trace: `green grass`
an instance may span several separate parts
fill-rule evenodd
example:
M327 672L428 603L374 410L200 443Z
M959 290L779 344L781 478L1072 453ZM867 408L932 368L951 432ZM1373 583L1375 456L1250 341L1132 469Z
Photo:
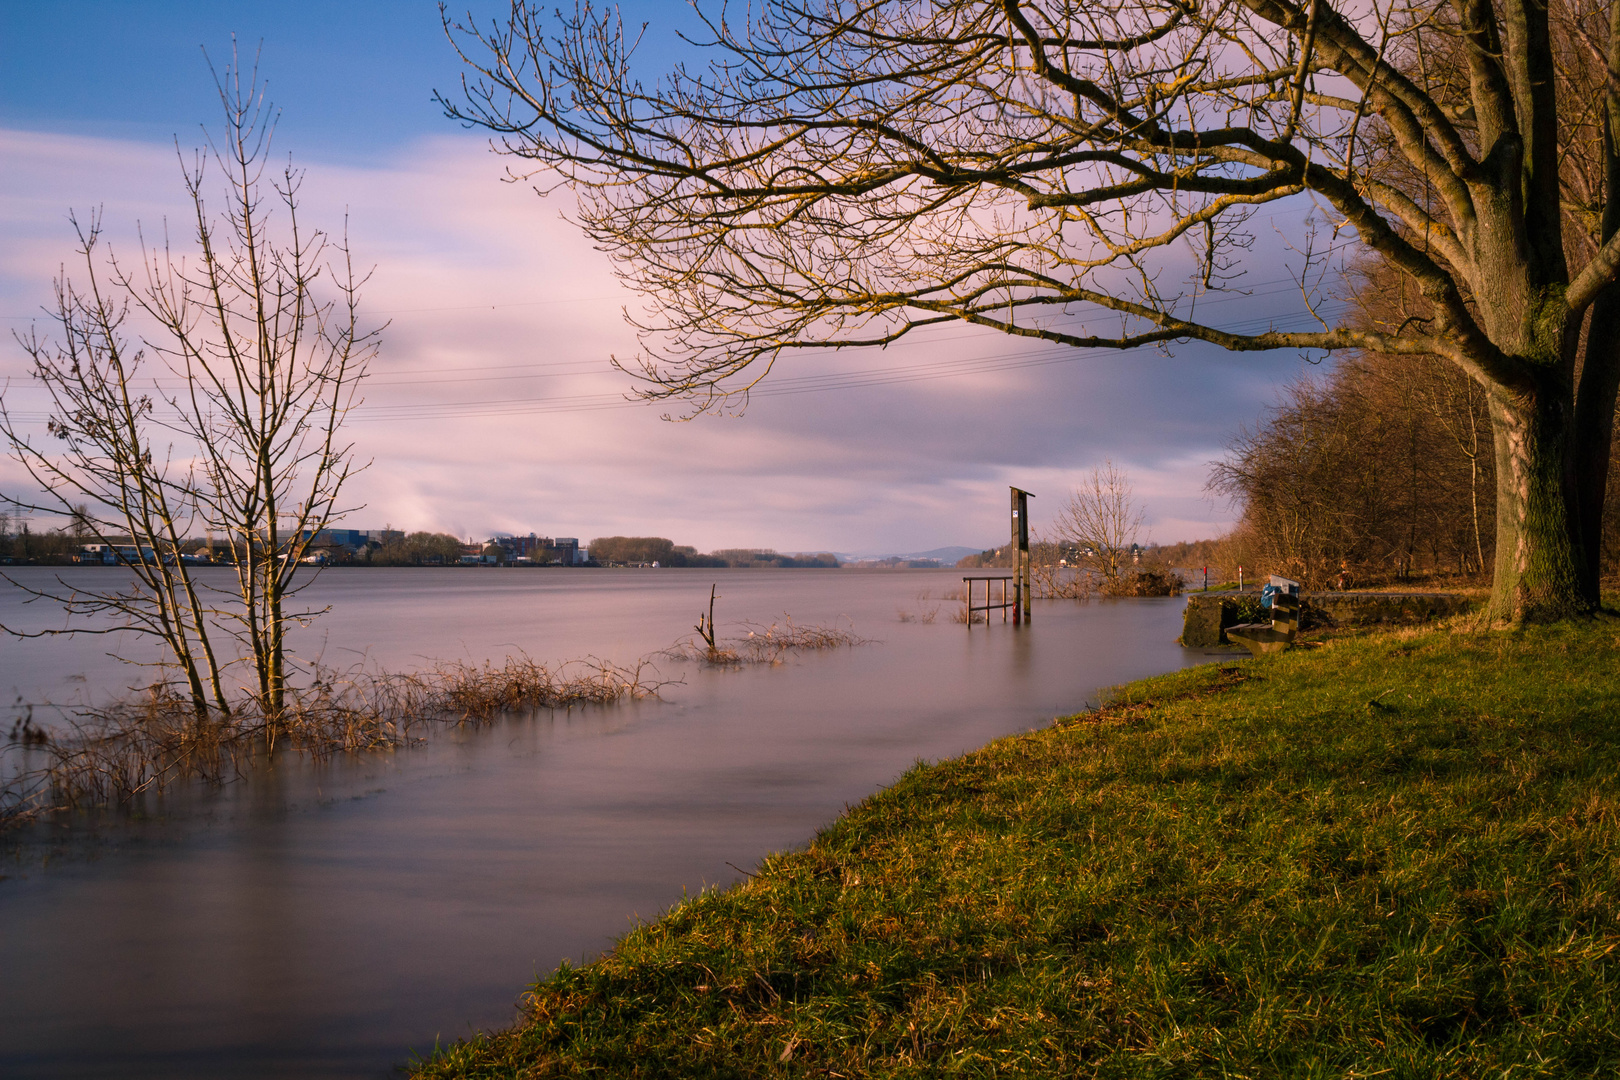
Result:
M1402 632L1342 639L1267 659L1205 667L1124 687L1112 706L905 776L831 825L804 851L770 857L745 884L700 896L630 934L601 961L560 971L532 989L519 1027L444 1049L418 1076L691 1076L1504 1077L1613 1075L1620 1063L1620 621L1488 633Z

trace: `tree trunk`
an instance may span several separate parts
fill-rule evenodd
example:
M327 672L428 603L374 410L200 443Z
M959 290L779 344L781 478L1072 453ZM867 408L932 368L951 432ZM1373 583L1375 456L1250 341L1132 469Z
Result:
M286 727L285 704L285 691L286 685L284 651L284 636L285 620L282 597L283 585L279 579L273 579L269 586L270 611L267 620L267 678L268 692L266 706L270 716L277 729L284 731ZM280 574L279 567L272 566L270 574Z
M1579 537L1573 451L1573 392L1556 372L1549 371L1532 386L1515 392L1498 386L1490 391L1497 478L1497 531L1494 581L1488 611L1492 621L1527 622L1552 621L1594 609L1597 603L1595 581L1588 582Z
M1620 364L1615 361L1616 342L1620 337L1620 294L1612 291L1595 302L1587 336L1586 356L1579 379L1572 449L1575 487L1577 535L1583 557L1583 583L1596 600L1601 570L1603 519L1614 430L1616 396L1620 389Z

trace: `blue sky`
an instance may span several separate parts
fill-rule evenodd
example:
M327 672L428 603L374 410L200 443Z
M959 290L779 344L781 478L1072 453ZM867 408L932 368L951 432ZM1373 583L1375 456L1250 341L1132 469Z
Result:
M233 34L247 52L263 45L264 69L274 99L288 115L291 149L320 154L323 160L359 162L388 153L420 137L453 131L432 99L435 91L454 92L461 69L441 30L437 4L417 0L313 2L161 0L5 0L0 5L0 124L32 130L165 142L213 118L211 92L202 49L220 66L228 59ZM676 31L698 25L682 0L640 0L619 5L628 25L652 24L637 53L649 72L665 69L683 48ZM489 17L504 9L488 2L470 6L473 14ZM470 10L452 4L452 14Z
M1230 514L1202 493L1207 464L1237 424L1255 420L1279 383L1307 369L1294 355L1232 357L1196 346L1160 353L1075 355L957 328L888 352L787 360L783 379L841 373L843 388L811 393L785 380L739 418L663 423L654 410L618 406L628 383L606 361L636 348L619 312L637 301L612 278L605 260L559 219L565 204L500 181L504 163L440 113L433 91L458 92L459 70L432 3L173 2L82 0L35 4L0 1L0 316L19 329L50 299L51 277L72 252L67 210L103 206L113 244L132 250L137 220L149 232L183 211L173 146L191 147L218 112L202 48L223 67L234 35L246 52L262 48L261 72L282 115L277 144L307 170L306 207L331 228L348 216L359 258L377 266L367 309L391 322L355 434L360 454L373 462L356 489L367 505L350 525L440 529L480 537L496 530L564 535L659 534L704 548L749 545L878 553L1000 541L1007 483L1037 492L1036 524L1090 468L1111 457L1132 475L1154 540L1189 539L1221 532ZM687 51L675 33L694 24L681 0L622 4L627 23L650 22L639 61L650 77ZM0 371L13 409L27 406L21 351L0 341ZM1256 269L1258 315L1288 291L1277 262ZM17 480L0 464L0 486Z

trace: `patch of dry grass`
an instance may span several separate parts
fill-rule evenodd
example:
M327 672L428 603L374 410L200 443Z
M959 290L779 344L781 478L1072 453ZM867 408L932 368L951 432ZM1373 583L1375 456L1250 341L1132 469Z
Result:
M922 589L914 596L919 605L916 611L903 608L897 609L897 619L903 623L918 622L926 625L933 624L940 610L940 603L934 600L931 589Z

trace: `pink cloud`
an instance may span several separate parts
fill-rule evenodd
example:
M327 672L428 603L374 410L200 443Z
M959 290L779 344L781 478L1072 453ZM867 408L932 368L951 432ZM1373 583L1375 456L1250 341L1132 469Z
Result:
M479 535L498 530L562 535L659 534L703 548L747 545L877 552L996 541L1001 536L1007 483L1031 488L1052 504L1093 463L1108 455L1132 471L1158 541L1218 532L1227 516L1202 496L1203 463L1217 453L1222 432L1252 417L1274 370L1201 352L1192 358L1073 354L1035 348L966 328L944 328L887 351L786 358L743 417L665 423L658 408L626 403L630 379L608 366L609 355L633 356L637 341L619 311L638 302L612 276L606 259L561 218L566 191L541 200L526 185L501 183L501 164L474 138L432 138L368 169L305 160L304 219L334 231L347 224L358 263L377 267L365 294L365 311L390 325L351 430L360 457L373 461L353 490L367 506L349 519L357 527L427 528ZM172 146L0 130L0 313L13 328L50 299L50 278L73 251L66 210L103 206L110 241L132 258L136 219L153 238L166 214L179 238L187 212ZM8 406L25 410L31 403L20 349L0 348L0 377L9 378ZM15 467L0 463L0 483L15 484Z

